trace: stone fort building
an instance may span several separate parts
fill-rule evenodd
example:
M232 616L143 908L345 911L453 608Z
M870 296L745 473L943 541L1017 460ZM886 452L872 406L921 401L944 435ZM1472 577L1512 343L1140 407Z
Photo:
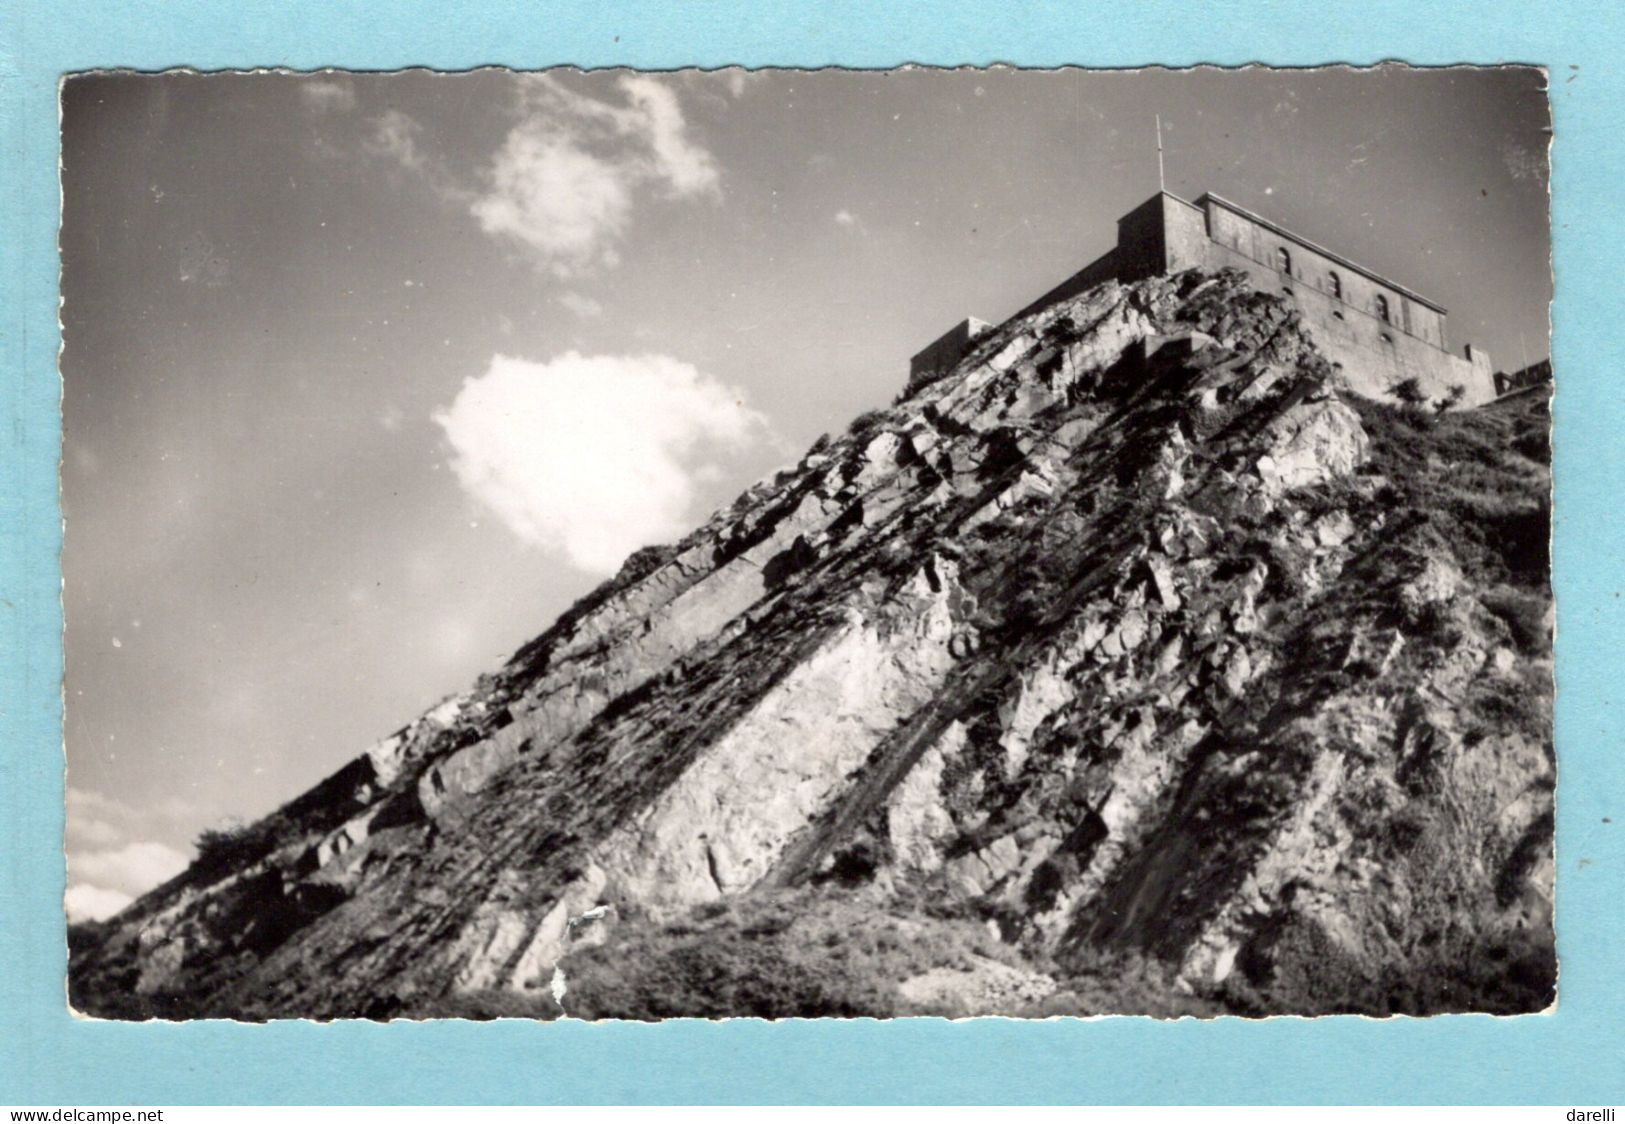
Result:
M1228 267L1244 271L1259 290L1281 294L1297 307L1317 344L1329 360L1340 363L1353 390L1374 398L1391 398L1393 386L1414 378L1429 401L1452 397L1460 386L1459 405L1479 405L1497 396L1496 378L1487 354L1467 343L1459 356L1449 351L1446 308L1404 286L1209 192L1192 203L1163 191L1118 220L1117 246L1029 305L1025 312L1080 293L1110 279L1126 282L1195 268L1211 272ZM964 354L972 340L990 325L970 318L958 324L911 359L910 384L946 370Z

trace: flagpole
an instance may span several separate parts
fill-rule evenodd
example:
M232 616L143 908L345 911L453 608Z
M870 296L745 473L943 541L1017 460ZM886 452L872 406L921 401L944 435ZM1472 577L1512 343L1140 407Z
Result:
M1159 182L1159 193L1165 192L1165 182L1163 148L1160 121L1160 114L1156 114L1157 147Z

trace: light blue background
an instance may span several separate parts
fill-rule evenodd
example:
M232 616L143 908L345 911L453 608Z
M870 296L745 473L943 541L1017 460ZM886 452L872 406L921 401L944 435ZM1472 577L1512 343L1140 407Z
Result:
M1621 8L1608 0L1559 4L1367 2L1068 5L1000 0L934 5L719 3L466 3L436 11L413 3L0 3L0 395L0 1019L0 1104L360 1103L673 1101L1260 1102L1618 1103L1625 1099L1625 926L1621 803L1625 766L1615 681L1620 648L1621 456L1625 363L1620 255L1625 243ZM899 63L1060 65L1372 63L1386 58L1423 64L1518 61L1550 68L1556 139L1553 155L1557 503L1560 1011L1550 1017L1359 1020L1005 1022L556 1024L134 1025L75 1021L65 1013L60 709L57 318L57 77L90 67L464 68L482 64L891 66Z

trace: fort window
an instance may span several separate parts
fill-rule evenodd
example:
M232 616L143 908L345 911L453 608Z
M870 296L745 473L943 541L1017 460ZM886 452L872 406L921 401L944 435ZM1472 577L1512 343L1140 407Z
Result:
M1375 299L1375 311L1379 319L1385 323L1391 323L1391 316L1390 305L1385 295L1378 294Z
M1276 250L1277 267L1280 271L1290 276L1292 273L1292 258L1289 250L1284 247L1281 247Z
M1328 291L1334 297L1340 299L1343 297L1343 290L1340 276L1334 270L1328 273Z

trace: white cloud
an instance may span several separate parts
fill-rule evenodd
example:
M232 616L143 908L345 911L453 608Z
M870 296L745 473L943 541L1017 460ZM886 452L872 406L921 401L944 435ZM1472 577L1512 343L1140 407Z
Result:
M449 167L423 144L423 127L412 116L391 108L374 120L372 134L364 145L371 153L394 161L420 178L442 201L465 206L475 197L475 193L462 184Z
M371 146L376 151L393 158L410 170L421 171L425 168L426 158L418 145L422 130L417 121L403 112L391 109L380 116L375 123Z
M836 212L834 216L835 224L845 227L851 227L857 224L858 220L853 213L845 209L841 209Z
M603 305L598 301L590 296L572 291L566 291L557 298L558 302L568 310L578 316L584 318L595 318L601 316L604 311Z
M142 893L167 880L186 868L188 857L174 848L156 841L135 841L115 849L69 853L70 877L77 883L84 883L133 895Z
M65 840L70 853L110 847L127 838L142 816L138 811L122 802L99 793L68 786L65 800L66 819Z
M643 162L643 171L658 181L663 181L675 196L701 195L717 190L719 178L713 156L689 140L686 123L675 92L653 77L639 75L623 78L619 84L627 96L631 111L617 117L617 128L636 143L647 143L650 160L634 154L633 162Z
M67 835L70 846L95 848L111 846L123 838L123 831L105 820L97 819L69 818L67 826Z
M596 573L612 573L631 550L672 539L688 529L697 483L715 477L719 460L771 435L765 418L743 404L740 393L680 361L664 356L584 356L571 351L546 363L497 355L484 375L466 380L451 407L436 415L454 451L452 465L465 492L496 514L522 540L563 553L577 568Z
M742 68L730 67L722 71L729 95L736 99L742 96L750 86L754 84L764 77L761 73L748 71Z
M186 854L174 847L151 839L152 834L168 834L176 824L194 817L196 809L187 801L176 796L137 806L92 790L67 787L65 845L70 883L64 903L71 919L99 919L117 911L134 898L180 872L189 861Z
M660 80L640 75L623 77L618 84L625 104L615 104L572 91L549 74L523 76L519 90L520 118L487 168L485 188L470 202L470 210L487 234L513 239L534 253L541 264L561 276L619 262L618 247L629 225L638 194L645 189L655 189L670 198L694 198L716 194L720 180L712 155L692 141L676 94Z
M66 788L65 800L70 821L76 813L88 815L125 815L133 811L128 806L119 801L92 790L76 788L70 785Z
M619 263L619 249L641 196L652 192L674 200L719 196L720 177L712 154L692 139L678 97L667 82L647 75L625 75L616 84L623 101L607 101L572 90L549 73L517 76L513 126L473 186L425 144L421 124L397 109L377 117L367 148L417 174L443 199L465 206L487 234L514 242L530 252L541 266L561 277Z
M69 834L74 832L76 823L94 819L107 820L114 824L128 824L132 821L146 821L155 818L162 820L183 820L192 817L198 811L192 803L178 796L172 796L153 803L136 806L98 792L69 785L66 790L65 800Z
M346 82L330 79L308 79L299 86L300 97L307 109L317 114L330 112L343 113L353 110L358 102L352 87Z
M130 895L119 892L81 883L68 886L64 895L64 908L70 923L89 920L98 921L111 916L129 905L134 900Z
M577 147L570 139L526 130L514 130L491 168L491 190L473 201L471 210L486 233L510 236L525 244L560 275L613 261L606 253L623 234L632 210L631 186L613 165Z

